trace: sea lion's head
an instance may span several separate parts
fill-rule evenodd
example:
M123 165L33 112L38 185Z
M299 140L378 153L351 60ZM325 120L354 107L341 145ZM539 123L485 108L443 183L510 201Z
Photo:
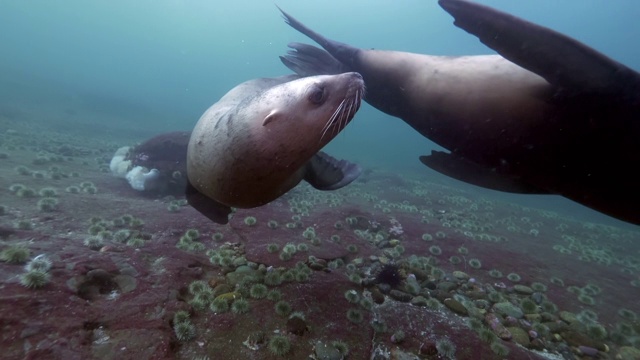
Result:
M262 126L259 131L271 139L268 143L275 144L288 143L288 147L293 153L304 154L307 159L318 151L336 136L352 119L359 108L364 94L364 82L360 74L355 72L350 72L336 75L326 75L307 77L284 83L268 90L262 96L271 100L272 107L262 120Z

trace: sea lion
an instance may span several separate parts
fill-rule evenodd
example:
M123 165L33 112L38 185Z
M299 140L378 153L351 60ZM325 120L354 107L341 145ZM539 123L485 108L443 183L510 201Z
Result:
M517 193L558 194L613 217L640 225L640 193L635 172L640 165L640 74L568 36L485 6L462 0L439 0L439 4L455 18L455 25L476 36L500 55L449 57L400 52L361 49L325 38L283 12L286 22L321 45L326 51L306 44L294 43L288 44L293 50L281 59L285 65L300 75L354 71L361 73L367 86L366 101L383 112L402 119L421 134L450 151L449 153L436 151L419 159L430 168L462 181L492 189Z
M110 170L113 175L127 180L130 186L135 190L146 192L165 194L174 194L183 193L187 182L186 165L186 158L188 142L190 137L190 132L176 131L157 135L133 147L126 146L118 149L110 161Z
M264 205L279 197L303 180L320 190L333 190L345 186L357 178L361 171L360 167L344 160L339 161L324 153L319 151L349 123L359 108L364 90L363 79L358 73L351 72L337 75L325 75L301 78L296 75L250 80L239 85L230 91L204 113L193 130L187 153L187 172L190 185L187 190L187 199L192 206L215 222L223 224L227 223L231 207L250 208Z

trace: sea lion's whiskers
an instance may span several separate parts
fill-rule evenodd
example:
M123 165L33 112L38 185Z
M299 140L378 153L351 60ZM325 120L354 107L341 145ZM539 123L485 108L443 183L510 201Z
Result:
M321 135L320 142L323 139L327 131L335 121L336 117L341 113L341 109L344 107L345 101L346 100L342 100L341 102L334 112L325 124Z

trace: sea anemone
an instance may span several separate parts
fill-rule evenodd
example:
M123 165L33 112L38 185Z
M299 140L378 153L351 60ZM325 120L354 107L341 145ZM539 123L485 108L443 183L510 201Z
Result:
M268 292L267 296L266 296L268 300L272 301L276 301L276 302L281 300L283 296L281 292L278 290L273 289Z
M352 290L347 290L345 293L345 297L349 303L358 303L360 299L359 295L358 294L355 290L351 289Z
M429 252L434 255L437 256L442 254L442 251L440 247L436 245L432 245L434 246L429 247Z
M174 324L185 322L189 322L190 317L190 313L188 311L182 310L178 310L174 315L173 320Z
M510 273L507 275L507 279L512 282L518 282L522 279L521 278L517 273Z
M364 318L364 317L361 311L357 309L352 309L347 310L347 319L352 322L358 324L362 322Z
M42 254L37 256L28 263L25 267L25 271L30 271L34 270L46 272L49 271L52 265L52 262L46 255Z
M468 263L472 268L477 269L481 268L481 263L479 259L473 258L469 260Z
M255 217L251 216L246 216L244 220L245 225L249 226L253 226L257 223L257 219Z
M455 357L456 347L454 343L452 342L447 338L443 338L436 341L436 349L438 350L438 354L446 358L452 359Z
M490 347L493 352L497 355L502 358L506 357L509 353L509 349L506 346L499 342L493 342Z
M231 307L233 313L238 314L243 314L248 312L250 308L249 303L247 300L240 298L234 301Z
M290 314L292 309L291 305L287 302L282 300L277 302L274 306L274 308L277 314L281 316L286 316Z
M267 296L268 290L266 286L262 284L253 284L250 289L250 293L251 297L257 299L261 299Z
M174 332L176 336L179 341L184 342L188 341L194 338L196 333L194 325L187 321L185 322L179 322L174 325Z
M229 309L229 305L226 299L221 297L219 297L214 299L211 303L209 307L212 312L217 313L223 313L228 311Z
M209 289L209 286L207 282L202 280L195 280L189 284L188 289L190 294L195 295L204 291L206 290L204 289Z
M290 342L288 338L282 335L274 335L270 340L268 346L271 353L277 356L285 356L290 350L291 346Z
M31 270L27 272L20 275L20 283L24 286L28 288L39 288L45 285L50 281L51 275L45 271L37 270Z
M20 264L25 262L29 257L29 249L24 246L20 245L13 245L0 252L0 260L12 264Z

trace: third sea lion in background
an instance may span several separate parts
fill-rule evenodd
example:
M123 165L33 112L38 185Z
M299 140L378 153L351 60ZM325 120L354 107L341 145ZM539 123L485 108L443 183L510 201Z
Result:
M486 188L517 193L559 194L598 211L631 223L640 224L640 194L636 172L640 165L640 74L568 36L485 6L462 0L440 0L439 4L455 18L455 25L473 34L500 54L456 57L435 56L403 52L361 49L325 38L284 12L286 22L321 45L326 51L305 44L291 43L292 52L281 58L286 66L303 76L356 71L363 75L367 88L366 101L383 112L402 119L424 136L447 149L449 153L436 151L419 159L430 168L457 179Z

